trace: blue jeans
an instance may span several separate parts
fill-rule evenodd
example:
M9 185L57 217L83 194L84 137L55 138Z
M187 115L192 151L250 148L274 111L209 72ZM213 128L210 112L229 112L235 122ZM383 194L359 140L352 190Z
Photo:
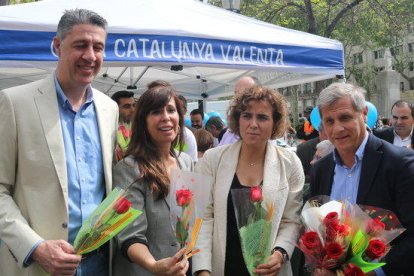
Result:
M77 269L76 276L92 276L90 275L97 276L109 276L109 244L107 243L100 248L90 253L83 255L81 263Z

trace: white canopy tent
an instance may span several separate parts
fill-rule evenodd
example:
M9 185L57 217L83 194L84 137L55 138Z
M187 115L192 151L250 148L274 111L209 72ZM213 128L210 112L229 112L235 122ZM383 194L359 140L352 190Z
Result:
M343 46L340 42L309 34L280 27L237 14L195 0L70 0L45 0L38 2L0 7L0 89L13 86L42 78L53 70L57 59L51 44L59 19L65 9L84 8L94 10L108 20L109 25L104 67L92 85L109 94L128 87L137 93L142 92L150 81L161 79L171 82L186 98L200 99L208 97L209 99L232 94L234 82L242 75L254 75L266 86L276 88L325 79L344 74Z

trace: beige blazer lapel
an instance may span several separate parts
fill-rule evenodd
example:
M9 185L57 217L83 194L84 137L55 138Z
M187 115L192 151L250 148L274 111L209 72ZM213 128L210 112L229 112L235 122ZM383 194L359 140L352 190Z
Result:
M52 75L45 79L43 86L38 89L39 94L34 96L34 98L39 114L40 119L43 127L43 130L54 165L62 190L65 202L65 206L68 206L68 196L67 175L65 151L60 119L56 90L54 83L53 75Z
M227 199L234 176L236 172L241 145L241 140L228 148L223 154L221 159L218 163L218 165L215 183L216 187L215 200L215 207L214 209L218 212L215 212L215 223L217 223L217 227L214 229L218 229L219 247L223 257L225 253L226 238L227 220Z
M280 179L280 163L277 157L276 148L272 144L268 143L267 144L264 167L263 184L263 195L269 195L269 197L273 198L277 197L276 191L281 188L278 180Z
M97 120L99 128L101 146L103 162L104 173L106 189L107 195L112 189L112 162L114 145L112 145L111 139L112 135L114 120L109 109L101 99L102 95L96 93L93 88L94 104L97 116Z

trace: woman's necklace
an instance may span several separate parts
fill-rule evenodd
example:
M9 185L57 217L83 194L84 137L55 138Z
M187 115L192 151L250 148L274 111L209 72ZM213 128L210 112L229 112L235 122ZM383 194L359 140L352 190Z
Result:
M251 167L253 167L257 165L257 162L248 162L248 166Z

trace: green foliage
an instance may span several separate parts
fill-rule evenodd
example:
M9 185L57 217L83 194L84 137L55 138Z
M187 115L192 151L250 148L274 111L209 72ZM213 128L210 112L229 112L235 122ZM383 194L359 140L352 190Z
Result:
M241 14L284 27L316 34L341 41L346 48L358 44L364 50L384 49L400 45L403 37L414 28L414 0L277 0L243 0L241 8ZM370 90L374 90L376 73L371 64L365 67L353 68L352 62L347 62L347 78L352 76L363 86ZM414 60L413 53L394 56L393 61L395 68L404 78L408 78L402 71L408 67L408 62ZM209 2L221 7L221 1L214 0ZM346 51L346 61L351 61L350 51Z

